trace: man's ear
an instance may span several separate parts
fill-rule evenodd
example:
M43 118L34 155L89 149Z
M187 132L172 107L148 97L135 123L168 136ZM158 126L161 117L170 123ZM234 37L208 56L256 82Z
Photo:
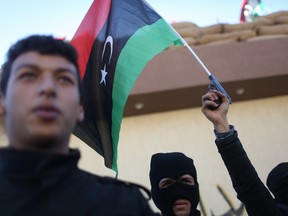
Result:
M3 117L4 116L6 111L5 107L4 103L5 105L4 100L4 99L3 95L0 95L0 117Z
M82 105L79 105L78 113L77 120L78 123L82 122L84 119L84 109Z

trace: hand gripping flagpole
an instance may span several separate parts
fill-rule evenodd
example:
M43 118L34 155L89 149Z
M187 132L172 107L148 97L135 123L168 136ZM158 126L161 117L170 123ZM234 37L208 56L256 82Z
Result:
M230 97L226 91L224 89L217 79L208 69L198 56L193 50L181 36L173 27L169 24L171 28L177 35L180 39L184 45L192 54L205 71L207 74L211 84L210 85L210 89L215 89L220 92L224 94L227 98L227 100L228 98L230 105L232 101ZM222 104L221 103L221 101L218 101L218 105Z

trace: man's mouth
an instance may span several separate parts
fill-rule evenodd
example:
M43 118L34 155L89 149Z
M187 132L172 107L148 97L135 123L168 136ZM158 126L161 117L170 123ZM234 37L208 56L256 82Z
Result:
M41 106L39 107L38 107L34 109L33 110L34 114L38 117L42 119L49 120L55 119L60 113L60 112L57 108L49 106L43 107L45 106Z
M180 200L182 201L180 201L176 200L178 201L174 202L173 206L177 208L183 208L187 206L189 204L185 201Z

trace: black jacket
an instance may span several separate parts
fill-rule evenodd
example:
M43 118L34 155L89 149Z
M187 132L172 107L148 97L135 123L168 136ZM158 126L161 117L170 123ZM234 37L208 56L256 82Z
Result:
M18 151L10 149L2 149L0 152L0 216L7 216L17 215L26 216L40 216L61 216L65 215L74 216L91 215L98 216L121 215L126 216L143 215L154 215L147 203L147 202L137 186L133 184L116 180L111 178L103 178L78 169L77 164L81 154L76 150L71 150L70 155L63 155L47 154L25 151Z
M250 161L238 137L237 131L232 130L234 132L224 138L216 139L216 143L220 154L227 168L231 178L233 185L234 189L236 190L238 199L244 203L246 209L249 216L281 216L288 215L288 206L280 203L275 200L270 193L258 176L256 171Z

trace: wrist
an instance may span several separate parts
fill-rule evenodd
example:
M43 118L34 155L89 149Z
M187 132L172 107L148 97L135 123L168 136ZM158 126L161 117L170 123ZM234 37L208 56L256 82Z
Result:
M216 137L216 141L219 142L219 141L227 139L227 138L232 136L236 133L237 133L233 125L229 125L230 130L228 132L220 133L219 133L214 130L214 133Z
M229 124L227 119L218 123L214 123L214 128L216 132L221 133L225 133L229 131L230 131L230 129Z

